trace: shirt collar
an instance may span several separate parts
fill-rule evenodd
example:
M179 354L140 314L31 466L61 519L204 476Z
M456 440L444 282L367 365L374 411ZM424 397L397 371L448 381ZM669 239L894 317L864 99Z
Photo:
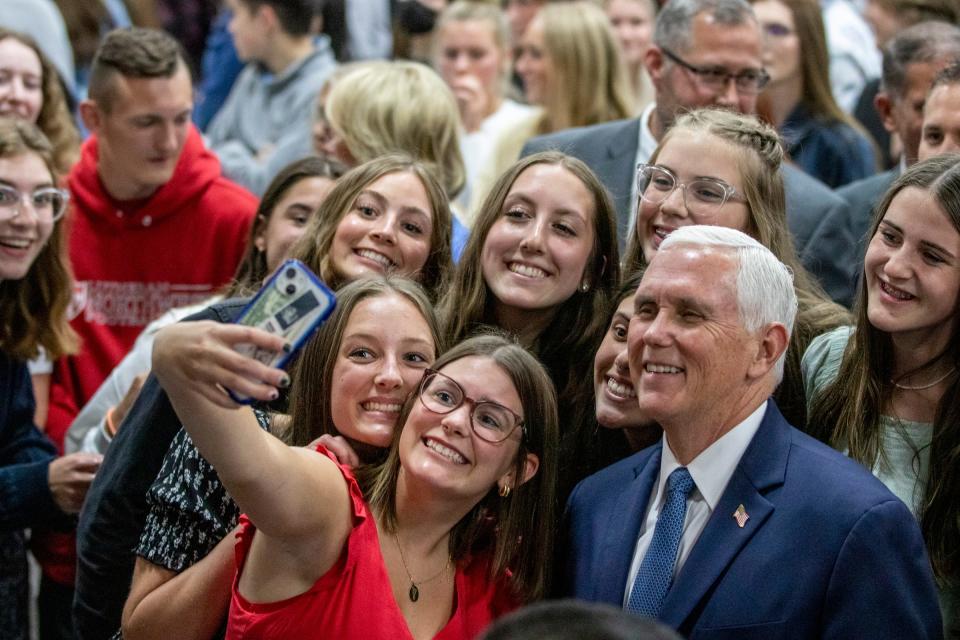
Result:
M651 102L643 111L640 117L638 152L637 157L639 162L645 163L648 162L658 143L651 130L650 123L656 104Z
M700 492L712 512L716 506L746 449L752 440L763 419L768 403L764 402L745 419L708 447L686 466L696 485L696 490ZM668 445L665 433L663 437L660 471L658 482L657 495L663 495L668 475L681 466Z
M308 64L312 64L315 58L321 57L324 53L319 42L315 42L315 47L311 52L302 58L290 64L281 72L276 74L272 72L262 63L259 64L259 70L263 81L272 89L289 83L292 78L299 78L301 72Z
M637 189L636 170L638 165L649 162L650 157L658 144L650 128L650 121L656 104L651 102L643 111L639 117L639 129L637 149L630 185L630 220L629 227L631 238L635 232L635 228L637 209Z

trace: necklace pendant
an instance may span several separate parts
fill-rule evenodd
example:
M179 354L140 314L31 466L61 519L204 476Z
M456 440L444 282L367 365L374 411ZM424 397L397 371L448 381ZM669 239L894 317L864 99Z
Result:
M411 584L408 593L409 598L411 602L417 602L419 598L419 589L415 583L411 582Z

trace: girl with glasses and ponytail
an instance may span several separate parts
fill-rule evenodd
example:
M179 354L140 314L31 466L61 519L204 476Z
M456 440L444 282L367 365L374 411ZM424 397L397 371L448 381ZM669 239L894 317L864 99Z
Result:
M774 129L753 117L722 110L702 109L681 116L663 138L647 164L639 166L637 214L634 232L628 242L624 271L628 274L641 270L656 253L663 239L682 226L702 224L730 227L747 233L769 248L779 260L792 269L799 307L797 319L788 349L783 379L774 396L780 409L789 422L801 430L807 425L803 385L799 367L804 350L814 337L838 326L849 324L849 316L845 309L830 301L822 289L800 263L787 226L783 180L780 169L785 154L780 137Z

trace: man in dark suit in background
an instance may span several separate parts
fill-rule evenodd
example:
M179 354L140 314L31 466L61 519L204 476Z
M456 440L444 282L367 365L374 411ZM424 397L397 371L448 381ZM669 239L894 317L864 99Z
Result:
M877 175L848 184L836 192L850 204L842 212L852 237L857 243L855 275L860 276L866 244L865 236L869 229L874 210L888 188L903 170L917 161L922 129L924 104L934 76L951 61L960 57L960 27L943 22L923 22L900 32L888 43L883 52L883 72L881 90L873 101L884 127L892 134L897 134L902 144L902 155L898 166Z
M664 428L664 440L580 482L569 499L561 536L563 595L613 604L661 620L688 638L942 638L937 591L919 527L908 508L862 466L787 424L770 396L780 379L797 305L789 269L756 241L735 229L687 225L666 238L645 273L634 300L635 310L628 329L628 361L640 409Z
M938 72L933 80L924 105L921 141L918 150L918 161L922 162L937 156L960 153L960 60L957 60Z
M764 76L761 55L762 32L750 6L743 0L670 0L658 14L653 44L647 53L646 65L656 90L656 101L638 118L568 130L533 139L524 147L522 155L555 148L580 158L591 167L612 194L617 208L621 247L632 229L636 210L636 165L647 161L662 136L681 112L700 107L715 106L749 114L755 113L757 96L763 83L750 80ZM818 280L833 299L848 306L853 299L854 281L852 269L853 241L845 225L824 224L832 220L844 220L840 212L847 204L826 186L791 165L784 165L788 225L802 263ZM717 72L727 75L716 82Z

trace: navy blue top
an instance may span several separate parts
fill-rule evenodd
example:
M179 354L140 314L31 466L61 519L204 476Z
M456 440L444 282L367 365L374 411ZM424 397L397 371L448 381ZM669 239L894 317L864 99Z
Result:
M56 447L35 426L33 421L35 405L31 381L25 364L0 351L0 531L10 531L49 523L65 517L53 500L49 487L48 470L50 462L56 455Z
M81 512L77 532L77 578L73 611L76 636L82 640L108 638L120 627L122 608L129 592L135 559L134 553L148 512L147 492L157 476L171 443L182 426L166 394L154 376L150 375L119 429L90 488ZM186 319L230 322L239 314L248 300L234 299L216 304Z
M833 188L876 174L876 161L873 146L865 136L846 123L838 121L828 121L813 116L804 104L799 104L791 113L781 127L781 131L789 157L805 172Z

